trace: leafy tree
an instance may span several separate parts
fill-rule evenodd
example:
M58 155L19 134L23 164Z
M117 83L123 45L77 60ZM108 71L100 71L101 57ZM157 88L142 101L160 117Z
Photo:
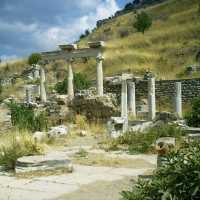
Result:
M91 83L86 76L86 75L79 73L75 73L74 78L74 80L75 90L79 90L88 89L91 85Z
M187 124L190 126L196 127L200 127L200 97L196 98L192 101L192 107L191 112L190 112L185 116Z
M41 55L38 53L34 53L30 55L28 59L28 64L30 65L37 64L41 59Z
M136 28L138 32L142 32L144 35L144 32L150 28L152 24L152 19L147 13L143 11L144 12L138 13L140 14L137 14L136 18L136 22L134 23L134 27Z
M85 75L80 73L75 73L74 76L74 87L75 91L79 90L88 89L91 85L91 83ZM62 82L58 82L55 87L56 91L61 94L65 94L67 93L68 85L68 80L66 77Z

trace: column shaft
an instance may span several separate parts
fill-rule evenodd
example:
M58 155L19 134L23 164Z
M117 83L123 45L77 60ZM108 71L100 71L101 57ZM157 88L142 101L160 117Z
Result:
M182 118L182 89L181 82L176 82L175 85L175 112L179 118Z
M71 98L71 101L74 97L74 92L73 79L73 75L72 64L70 63L68 67L68 96L70 100Z
M134 117L136 117L136 105L135 90L135 83L133 82L129 82L128 85L128 106L130 114Z
M97 95L99 96L103 96L103 65L102 67L103 58L102 56L98 56L97 59Z
M26 103L29 104L31 103L31 90L28 86L26 89Z
M40 68L40 98L42 102L46 102L47 100L46 92L45 83L46 79L45 76L45 72L43 68L41 66Z
M156 115L156 105L155 90L155 78L150 78L148 81L148 117L150 121L151 119L151 121L155 119Z

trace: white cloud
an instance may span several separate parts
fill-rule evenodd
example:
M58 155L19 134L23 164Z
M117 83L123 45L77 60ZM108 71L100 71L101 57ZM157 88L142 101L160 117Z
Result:
M88 6L95 7L95 10L93 10L86 15L84 15L79 18L75 19L69 23L59 26L51 27L44 31L39 30L34 32L34 37L39 48L43 50L49 50L54 48L58 45L64 43L68 43L72 42L77 39L79 35L85 31L87 29L91 29L96 26L96 21L102 19L107 18L115 13L119 8L115 0L107 0L103 1L97 0L84 0L84 5L82 0L80 6Z
M2 62L10 61L13 60L17 60L18 59L17 55L2 55L0 58Z

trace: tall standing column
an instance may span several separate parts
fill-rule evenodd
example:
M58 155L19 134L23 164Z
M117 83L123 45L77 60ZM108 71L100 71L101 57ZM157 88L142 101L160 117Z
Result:
M45 73L44 69L41 67L40 68L40 98L42 102L46 102L47 100L46 92L45 83L46 82Z
M176 115L180 118L182 118L182 89L181 82L176 82L175 85L175 111Z
M128 106L130 114L134 117L136 117L136 105L135 90L135 83L133 82L129 82L128 85Z
M96 58L97 62L97 95L99 96L103 96L103 66L102 68L103 57L104 56L100 55Z
M127 97L127 83L126 79L123 78L123 74L122 76L122 81L121 96L121 117L124 119L123 132L126 132L128 128L128 112Z
M149 78L148 83L148 117L150 121L151 119L151 121L155 119L156 115L156 106L155 91L155 78L153 77L151 78Z
M73 78L73 74L72 65L72 61L70 61L68 68L68 97L71 101L74 97L74 93Z

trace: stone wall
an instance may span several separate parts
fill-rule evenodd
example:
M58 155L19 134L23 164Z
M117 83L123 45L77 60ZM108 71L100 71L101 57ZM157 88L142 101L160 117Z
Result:
M194 97L200 96L200 78L195 78L197 79L191 79L171 80L164 80L156 81L156 96L157 100L164 101L172 102L174 97L175 87L175 82L181 82L182 84L182 94L183 102L186 103L190 102ZM142 99L147 99L148 91L148 82L145 80L139 80L135 82L136 84L136 100L137 102L141 100ZM114 85L109 82L106 82L104 87L106 92L113 93L117 94L118 100L120 103L121 89L121 85L119 84L114 84Z

